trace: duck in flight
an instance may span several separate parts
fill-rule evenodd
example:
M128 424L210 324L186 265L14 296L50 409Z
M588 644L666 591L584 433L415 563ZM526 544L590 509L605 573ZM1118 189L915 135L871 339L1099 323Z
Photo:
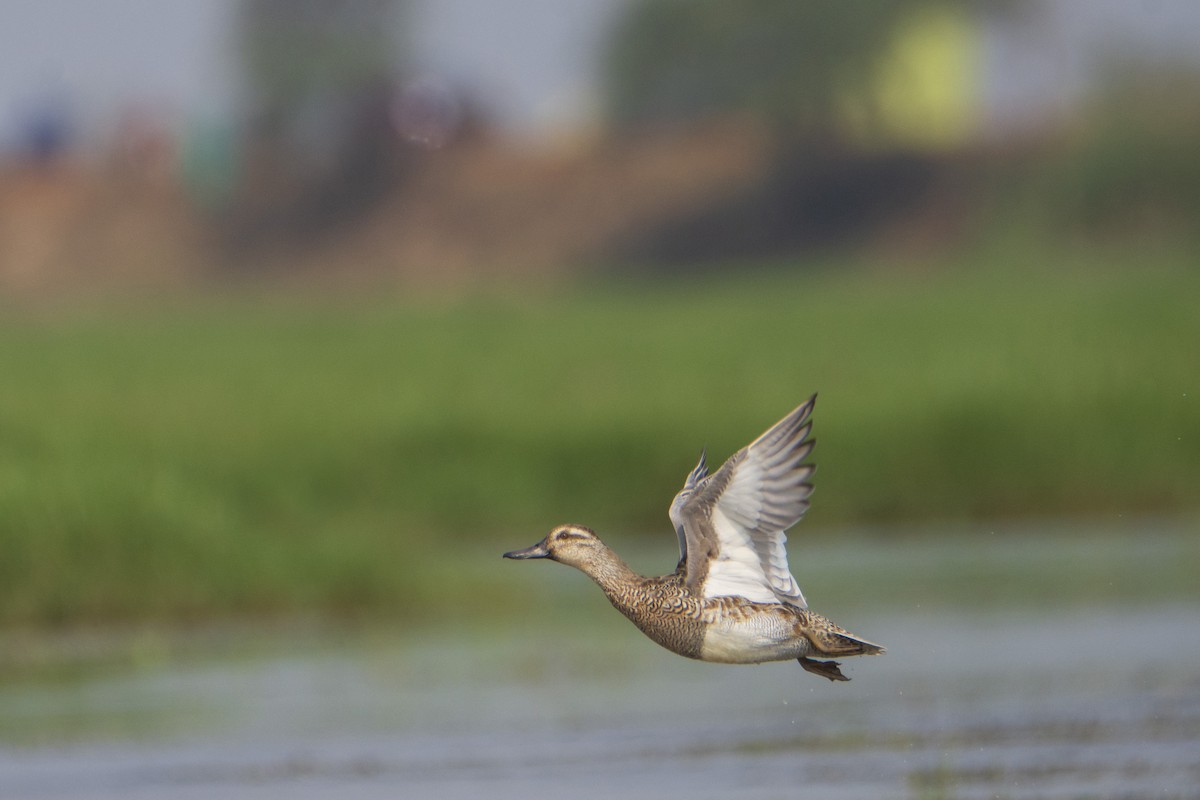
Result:
M681 557L674 573L645 578L632 570L589 528L573 524L559 525L536 545L503 554L506 559L551 559L579 569L597 583L613 606L656 643L682 656L713 662L746 664L797 659L804 669L833 681L847 681L834 658L885 653L884 648L858 637L810 609L787 564L786 531L801 519L808 507L814 466L804 463L815 443L809 437L815 395L727 460L710 476L703 453L668 510L678 537Z

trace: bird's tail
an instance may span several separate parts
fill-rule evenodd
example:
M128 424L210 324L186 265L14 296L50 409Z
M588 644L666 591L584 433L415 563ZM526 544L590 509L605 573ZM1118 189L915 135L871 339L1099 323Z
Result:
M834 656L869 655L878 655L886 653L886 648L846 632L832 634L829 638L833 640L831 647L822 642L820 648L823 655Z
M878 655L886 652L885 648L849 632L839 626L812 612L808 612L811 621L804 632L813 647L814 655L830 657L868 655Z

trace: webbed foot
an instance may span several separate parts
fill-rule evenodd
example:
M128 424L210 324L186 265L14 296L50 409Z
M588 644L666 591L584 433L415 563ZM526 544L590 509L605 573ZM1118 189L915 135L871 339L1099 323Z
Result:
M841 663L834 661L819 661L803 657L797 659L804 670L821 676L833 681L850 681L839 669Z

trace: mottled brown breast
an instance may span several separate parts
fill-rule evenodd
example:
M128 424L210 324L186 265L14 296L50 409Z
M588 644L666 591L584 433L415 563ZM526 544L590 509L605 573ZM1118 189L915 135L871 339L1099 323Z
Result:
M670 651L689 658L700 658L706 627L702 614L702 602L685 590L682 574L676 573L670 575L643 579L636 583L605 592L613 606L636 625L648 637Z

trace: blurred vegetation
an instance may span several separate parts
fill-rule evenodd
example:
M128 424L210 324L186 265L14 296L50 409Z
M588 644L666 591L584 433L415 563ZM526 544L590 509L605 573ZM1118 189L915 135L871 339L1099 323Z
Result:
M1041 237L1099 237L1110 241L1169 237L1194 243L1200 235L1200 160L1195 145L1200 132L1200 71L1195 66L1164 63L1144 64L1110 63L1104 91L1096 96L1073 127L1052 147L1044 148L1032 158L1011 158L1003 165L1009 170L998 196L1001 215L1012 218ZM1003 206L1008 204L1014 213L1005 213Z
M290 613L379 613L416 616L510 602L494 573L501 550L531 543L554 524L574 519L622 543L622 534L674 547L664 509L703 445L718 462L816 390L817 493L805 535L839 524L1053 515L1172 514L1197 510L1194 482L1200 471L1200 394L1191 343L1200 340L1200 277L1187 250L1110 250L1102 252L983 253L952 271L944 265L874 271L845 261L737 271L702 281L478 294L445 301L212 298L150 307L7 313L0 328L0 623L9 625Z
M399 79L397 49L404 50L395 29L402 25L404 5L400 0L372 0L350 3L333 0L310 0L301 4L278 0L243 0L238 9L237 52L242 80L242 143L228 206L212 218L228 256L252 252L260 256L263 245L304 242L350 223L380 202L403 173L404 162L390 117L393 92ZM243 269L261 265L260 259L248 258L238 265Z
M734 4L705 0L650 0L633 5L614 34L606 60L608 115L617 128L658 123L686 124L717 116L740 114L766 122L782 140L815 142L825 145L849 138L847 124L852 120L869 128L879 125L885 100L878 92L880 79L892 66L899 35L916 19L940 12L957 14L1009 5L1005 0L980 0L967 4L937 0L892 0L886 3L848 3L837 0L810 0L801 4L784 0L755 0ZM916 102L910 88L906 102ZM959 76L942 77L951 82Z
M958 3L941 0L900 0L879 4L814 1L756 0L737 4L681 0L651 0L631 5L611 36L605 59L606 118L616 141L639 139L621 134L686 130L720 121L754 134L766 167L750 180L645 224L637 236L613 249L616 257L679 270L744 258L783 258L875 237L941 206L952 206L935 237L945 239L956 234L980 198L945 198L961 181L959 152L971 141L978 114L975 86L982 15L1013 5L1005 0Z
M1192 246L1200 232L1200 161L1194 144L1200 132L1200 76L1194 63L1148 52L1136 61L1127 49L1094 53L1097 77L1073 105L1044 110L1025 125L1000 116L991 130L981 73L987 32L1010 16L1033 28L1053 16L1044 8L1014 0L979 0L969 3L909 0L877 4L759 0L738 4L651 0L632 5L613 35L606 61L607 116L616 132L653 128L683 130L712 119L735 120L751 129L769 131L769 166L753 185L709 199L664 221L626 250L648 262L689 267L704 261L792 255L886 236L938 250L959 242L1013 235L1041 242L1168 238ZM1060 33L1025 45L1034 50L1050 48ZM993 65L992 82L1005 71Z

